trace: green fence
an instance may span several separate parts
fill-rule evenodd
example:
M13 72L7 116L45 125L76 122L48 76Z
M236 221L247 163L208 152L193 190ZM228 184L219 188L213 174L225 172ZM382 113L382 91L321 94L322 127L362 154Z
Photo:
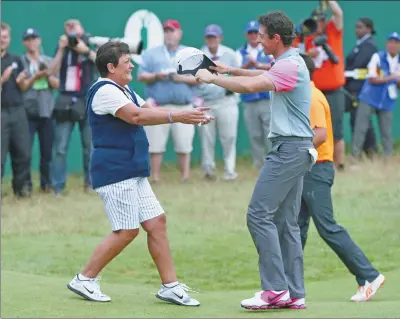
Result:
M284 10L296 23L305 17L318 5L318 1L216 1L212 2L192 1L86 1L2 1L2 20L10 24L12 28L12 41L10 50L15 53L23 53L21 35L26 28L33 27L38 29L42 36L44 52L49 55L53 54L56 48L59 36L63 33L63 22L70 18L76 18L81 21L87 32L97 36L118 37L143 37L147 47L162 43L162 33L161 22L169 18L180 20L184 32L182 43L189 46L199 47L203 45L203 31L206 25L213 23L220 24L224 31L224 44L233 48L241 46L244 42L244 25L248 20L256 18L261 14L271 10ZM355 42L354 27L356 20L362 16L368 16L374 20L377 31L376 39L380 47L384 46L386 35L390 32L399 31L398 14L400 10L400 1L340 1L345 17L345 30L344 35L345 55L351 49ZM77 128L75 128L71 142L71 147L68 157L69 172L81 171L82 164L80 140ZM239 125L238 146L238 155L246 155L250 153L250 149L247 135L241 114ZM396 140L400 139L400 116L399 105L397 105L395 114L394 127L394 133ZM200 151L198 134L196 133L193 157L196 160L200 158ZM36 142L32 164L35 170L38 166L38 148ZM175 159L170 142L165 158L168 162ZM349 141L350 135L348 116L346 114L346 140ZM139 93L143 93L143 85L137 82L134 87ZM218 143L217 155L221 157L221 149Z

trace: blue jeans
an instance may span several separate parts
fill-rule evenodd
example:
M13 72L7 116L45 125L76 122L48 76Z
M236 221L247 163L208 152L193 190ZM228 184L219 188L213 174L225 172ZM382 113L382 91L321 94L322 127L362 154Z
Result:
M52 164L52 185L55 192L60 193L66 187L67 171L67 152L68 152L71 135L76 122L66 121L68 122L63 122L55 123L54 136L54 143L53 147L55 151L55 155ZM84 175L84 182L85 186L91 186L89 171L89 167L91 150L91 134L87 119L77 122L79 126L82 148Z

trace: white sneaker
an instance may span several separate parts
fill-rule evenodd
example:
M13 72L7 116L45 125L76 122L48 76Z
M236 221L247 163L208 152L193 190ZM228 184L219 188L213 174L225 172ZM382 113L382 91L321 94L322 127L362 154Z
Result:
M187 306L199 306L200 302L193 298L188 295L186 291L196 292L184 284L179 283L174 286L169 288L162 284L160 289L156 295L158 299L178 305Z
M82 280L78 278L78 273L71 281L67 286L68 289L88 300L92 301L103 302L107 302L112 301L110 297L102 293L100 289L99 281L102 277L92 278L94 279Z
M362 302L369 301L376 293L379 289L383 285L385 281L385 278L381 273L375 280L370 283L367 280L364 286L360 286L358 289L357 293L351 297L351 301L356 302Z
M241 307L250 310L256 310L273 309L278 308L285 307L291 299L290 300L290 295L289 291L285 290L280 292L266 291L261 291L255 294L255 296L251 298L243 300L241 303Z
M239 175L237 174L239 173L234 172L232 173L224 173L224 175L223 179L226 181L233 181L237 179Z

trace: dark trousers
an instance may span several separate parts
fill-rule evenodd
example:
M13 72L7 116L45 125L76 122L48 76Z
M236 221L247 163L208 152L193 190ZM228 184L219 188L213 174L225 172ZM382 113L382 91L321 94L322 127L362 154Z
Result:
M373 127L372 123L372 119L370 119L369 122L369 126L366 134L365 141L363 147L364 152L369 153L378 151L377 146L376 136ZM350 112L350 124L351 128L352 136L354 135L354 131L357 112L358 108L352 108Z
M334 168L332 162L322 162L314 165L310 172L307 173L304 179L301 208L298 221L303 249L306 243L310 220L311 217L320 236L324 240L343 262L348 269L356 278L359 285L364 285L367 279L370 283L377 278L379 273L371 264L360 248L354 242L351 238L346 229L336 223L333 214L333 208L331 194L331 190L334 180Z
M3 179L5 164L8 153L10 153L13 177L12 182L12 187L15 194L22 197L27 196L31 193L32 186L30 169L31 157L31 141L28 122L25 109L21 106L17 107L1 108L1 176Z
M366 134L365 141L363 145L363 149L367 154L371 154L373 152L378 152L376 137L372 123L372 119L370 119L369 122L369 126ZM350 114L350 125L351 129L352 137L354 136L355 125L358 108L352 105L353 101L348 97L346 99L346 109ZM356 97L358 93L349 93Z
M42 118L34 120L30 118L29 123L31 138L32 147L36 131L38 134L39 143L40 151L40 186L42 190L46 190L47 188L51 186L50 173L50 168L52 156L53 130L53 124L51 118Z

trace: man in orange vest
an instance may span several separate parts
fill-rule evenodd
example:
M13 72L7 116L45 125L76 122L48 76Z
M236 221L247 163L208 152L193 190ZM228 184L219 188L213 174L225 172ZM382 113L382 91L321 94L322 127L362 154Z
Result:
M310 117L311 127L314 131L315 135L313 139L314 146L318 152L318 157L317 161L309 172L304 177L302 200L298 221L303 249L306 243L310 219L311 216L319 234L323 239L343 262L348 269L356 278L359 288L356 294L351 297L351 301L357 302L361 302L370 300L384 283L385 277L375 269L362 251L354 242L351 238L346 229L336 223L333 214L333 208L331 194L331 190L334 180L333 158L334 144L333 133L331 119L330 108L327 100L320 90L316 88L312 81L312 101L310 113ZM306 55L303 56L311 77L315 69L312 59ZM292 303L298 306L305 302L301 300L292 300Z
M330 105L333 129L334 145L334 161L338 169L344 169L345 146L344 139L344 126L345 96L340 89L345 85L344 66L343 39L343 12L337 1L326 1L327 5L332 13L332 18L328 20L325 13L318 9L313 11L312 18L317 21L318 27L317 34L309 35L304 38L304 43L305 53L313 59L316 68L312 79L316 87L324 93ZM328 56L323 47L314 45L314 40L322 35L326 35L327 39L327 43L331 48L333 53L338 59L338 63L334 63ZM296 45L300 44L300 38L296 38Z

